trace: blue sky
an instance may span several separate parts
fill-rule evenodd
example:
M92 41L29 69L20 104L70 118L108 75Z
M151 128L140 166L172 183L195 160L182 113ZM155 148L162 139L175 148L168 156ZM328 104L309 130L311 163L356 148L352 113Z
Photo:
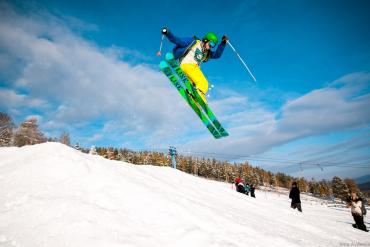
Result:
M129 1L114 1L108 4L104 1L1 1L0 9L0 110L9 113L18 124L28 116L38 116L43 132L58 137L62 131L69 131L73 141L85 145L128 147L135 149L165 149L174 144L182 153L216 153L217 157L236 161L247 155L251 163L265 168L307 177L328 178L336 174L355 177L370 173L370 109L370 21L368 1L180 1ZM155 56L160 44L160 29L165 26L179 36L201 36L210 30L221 36L225 33L258 78L255 84L231 49L227 47L221 59L204 64L202 69L214 88L210 93L209 104L230 133L230 137L220 140L213 140L199 120L158 70L159 58ZM173 47L166 39L163 50L169 50ZM324 166L323 172L315 163Z

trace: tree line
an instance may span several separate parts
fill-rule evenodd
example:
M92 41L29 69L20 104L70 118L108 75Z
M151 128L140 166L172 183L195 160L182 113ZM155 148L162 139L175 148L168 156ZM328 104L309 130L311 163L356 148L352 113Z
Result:
M308 180L302 177L298 178L279 172L275 173L251 165L247 162L241 163L233 163L202 157L179 155L176 158L178 170L198 176L210 179L232 183L236 177L240 177L246 182L254 185L258 188L260 186L265 186L273 188L281 187L289 189L293 181L297 182L299 187L302 192L310 193L316 196L326 198L338 198L345 200L349 192L360 192L355 181L348 178L343 180L336 175L331 181L325 180L317 181L314 179ZM68 132L63 132L59 138L46 137L39 129L37 118L30 118L23 121L17 128L12 119L8 114L0 112L0 146L18 146L31 145L41 143L48 141L59 142L70 146L70 138ZM171 166L170 158L168 154L159 152L143 151L135 151L124 148L103 147L99 147L91 149L82 148L77 143L74 147L86 153L91 152L112 160L117 160L139 165Z

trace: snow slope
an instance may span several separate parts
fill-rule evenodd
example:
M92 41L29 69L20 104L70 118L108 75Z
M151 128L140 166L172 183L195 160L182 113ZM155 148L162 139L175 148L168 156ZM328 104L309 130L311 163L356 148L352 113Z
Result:
M285 195L256 191L257 199L235 192L229 184L202 179L167 167L145 166L137 166L82 153L59 143L46 143L22 148L0 148L0 246L87 246L91 247L140 246L160 247L167 246L236 246L336 246L352 244L370 244L370 234L352 228L353 219L348 209L336 210L317 203L303 201L303 214L289 208L290 202Z

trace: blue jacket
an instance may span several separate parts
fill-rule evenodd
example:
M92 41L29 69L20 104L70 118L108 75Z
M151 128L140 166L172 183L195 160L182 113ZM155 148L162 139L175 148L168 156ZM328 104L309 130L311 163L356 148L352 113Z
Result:
M172 32L167 32L167 36L170 41L176 45L173 49L173 52L175 59L178 59L185 55L185 54L190 47L195 44L196 41L199 40L197 37L185 38L180 38L175 36ZM220 58L226 45L226 43L222 42L221 42L215 51L210 50L208 56L210 58L215 59Z

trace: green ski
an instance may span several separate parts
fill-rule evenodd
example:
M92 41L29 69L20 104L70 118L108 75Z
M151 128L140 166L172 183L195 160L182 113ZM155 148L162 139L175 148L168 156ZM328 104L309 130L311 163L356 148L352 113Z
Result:
M172 84L173 84L180 94L189 105L191 107L214 137L217 139L222 137L218 130L214 127L212 123L202 111L198 106L194 99L193 98L189 93L181 84L179 80L173 72L171 68L166 61L162 61L159 66L160 66L161 71L168 77Z
M181 69L177 60L175 60L173 54L171 53L167 53L165 57L167 62L172 68L176 73L182 81L188 90L190 94L194 97L196 102L200 105L210 120L216 128L221 135L221 136L225 136L225 137L229 135L227 131L223 128L220 122L219 122L214 114L207 104L206 104L200 96L198 92L190 81L185 74Z

